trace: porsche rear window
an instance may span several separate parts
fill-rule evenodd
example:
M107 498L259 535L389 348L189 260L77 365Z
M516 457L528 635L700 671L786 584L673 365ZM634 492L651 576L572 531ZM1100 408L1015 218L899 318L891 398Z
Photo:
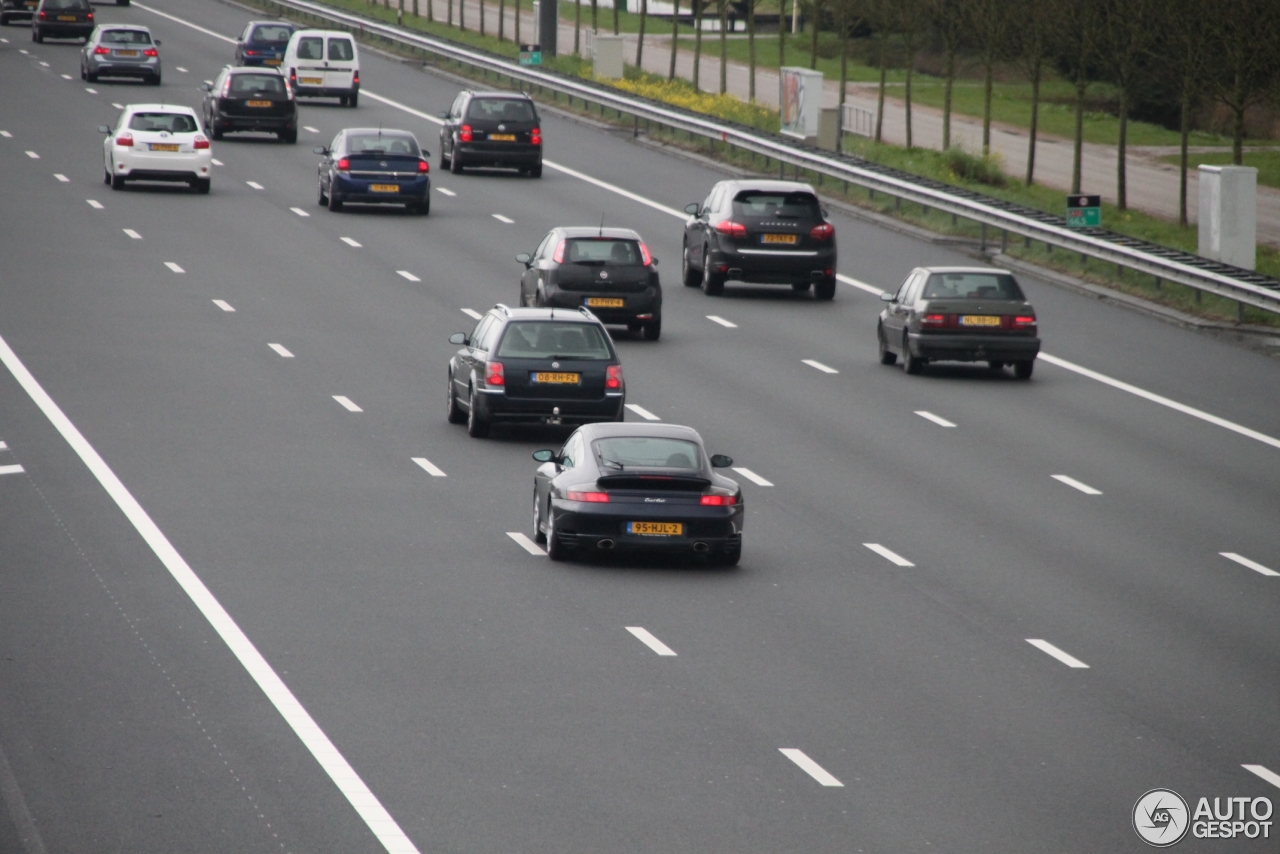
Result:
M701 456L698 445L691 441L664 437L609 437L596 440L593 444L593 449L604 469L657 468L670 468L699 470Z
M532 121L536 118L531 103L525 99L503 98L475 98L471 102L466 116L471 119L497 121Z
M554 358L588 360L609 360L613 357L602 329L595 324L557 321L517 321L508 325L497 352L498 357L537 359Z
M188 133L195 132L199 129L195 117L187 114L164 113L158 112L135 113L131 118L129 125L130 130L147 131L167 131L173 133Z
M149 33L136 30L107 30L101 33L100 42L104 44L147 45L152 43Z
M638 243L634 240L602 238L574 238L567 241L565 256L565 262L596 266L616 266L639 265L643 263Z
M291 36L293 31L290 27L279 25L268 25L255 28L252 34L251 41L255 44L270 44L287 43Z
M750 217L822 219L821 209L816 197L806 192L783 193L746 190L738 193L733 200L734 216Z
M1013 276L1006 274L984 273L935 273L930 276L923 294L924 299L990 299L1021 300L1025 299Z

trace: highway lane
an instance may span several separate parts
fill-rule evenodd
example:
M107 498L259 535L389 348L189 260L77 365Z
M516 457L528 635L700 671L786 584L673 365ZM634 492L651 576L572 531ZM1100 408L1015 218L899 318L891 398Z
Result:
M502 535L527 527L528 436L475 444L441 421L442 340L462 322L458 309L514 294L514 265L492 212L503 210L531 242L564 215L581 222L607 198L578 183L437 178L458 191L455 219L439 198L430 220L328 215L310 200L310 159L281 146L219 146L229 171L250 165L269 202L287 163L305 177L261 211L248 186L206 199L130 192L103 201L148 218L135 247L131 238L111 233L143 281L104 282L111 298L125 304L77 318L47 315L83 297L84 258L31 261L49 272L50 291L16 309L5 335L82 409L83 425L273 661L292 660L302 698L418 841L447 839L458 848L512 843L532 835L568 848L916 846L956 830L1009 849L1063 840L1133 844L1109 811L1124 811L1153 775L1186 775L1188 786L1261 787L1218 752L1255 758L1267 745L1265 683L1243 699L1213 673L1267 673L1274 632L1247 570L1202 570L1222 533L1253 538L1249 554L1275 553L1267 533L1270 457L1261 447L1043 366L1030 387L962 372L915 382L872 364L873 299L847 288L834 306L768 299L711 301L672 282L672 220L635 206L668 274L668 321L663 343L622 342L632 399L666 418L683 418L779 486L747 489L752 505L747 557L740 573L598 571L587 567L545 569ZM1231 383L1180 388L1178 369L1251 364L1249 355L1044 289L1086 320L1114 324L1163 348L1182 351L1160 390L1205 407L1214 395L1244 397ZM916 260L955 256L837 219L843 245L866 243L845 272L888 285ZM855 792L853 820L813 799L812 783L775 748L800 745ZM1120 520L1110 510L1079 511L1070 489L1048 479L1071 462L1069 473L1127 500ZM1041 635L1091 663L1088 687L1021 639ZM930 424L913 414L930 409L961 425L947 438L960 452L940 469ZM681 653L674 662L649 657L621 626L646 624ZM214 202L217 241L173 221L192 202ZM98 359L61 363L49 353L98 329ZM1198 723L1171 697L1171 679L1197 675L1185 688L1213 723ZM860 544L875 538L917 562L902 574ZM1100 472L1148 473L1148 488L1118 493ZM424 453L450 472L421 488L427 475L405 464ZM618 144L566 124L593 157ZM388 85L402 77L408 101L423 76L388 65ZM679 160L667 168L708 186L713 175ZM1081 804L1066 816L1046 814L1062 791ZM358 114L361 122L395 113L314 110L327 120ZM313 216L291 226L286 204L311 205ZM297 361L284 364L265 343L284 339ZM366 409L348 414L329 399L346 392ZM1158 655L1119 642L1140 629ZM1186 743L1210 736L1231 744L1188 752ZM185 52L206 50L177 32L163 34ZM430 745L402 743L404 733L441 733ZM819 376L800 359L817 358L841 374ZM1158 746L1133 747L1134 719ZM417 269L427 287L413 288L395 269ZM741 324L735 331L710 324L712 310ZM238 308L233 316L211 304L215 291ZM680 663L681 675L635 666ZM187 274L168 274L163 259L177 259ZM509 797L494 797L500 781L519 787ZM1100 346L1078 331L1078 353ZM1115 555L1133 556L1116 581ZM1083 561L1081 531L1097 544ZM442 83L432 96L446 103L453 89ZM430 575L422 577L422 550L430 549Z

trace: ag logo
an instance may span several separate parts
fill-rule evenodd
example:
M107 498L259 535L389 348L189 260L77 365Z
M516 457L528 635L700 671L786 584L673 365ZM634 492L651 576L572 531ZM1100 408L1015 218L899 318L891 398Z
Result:
M1185 800L1174 791L1166 789L1154 789L1145 793L1136 803L1133 809L1132 821L1135 831L1143 841L1154 847L1169 847L1180 841L1186 835L1189 825L1189 812Z

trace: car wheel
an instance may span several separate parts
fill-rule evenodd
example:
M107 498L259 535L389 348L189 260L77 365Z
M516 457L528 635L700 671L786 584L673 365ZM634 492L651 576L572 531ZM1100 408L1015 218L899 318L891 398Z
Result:
M999 361L993 360L988 362L988 366L990 370L995 371L1002 371L1004 366L1004 361Z
M43 43L43 37L39 30L33 27L32 32L32 41L38 43Z
M643 336L645 340L652 341L656 341L660 338L662 322L660 318L643 326Z
M536 291L533 297L532 304L534 307L541 308L545 308L546 304L543 293L540 291Z
M96 82L98 79L98 74L91 72L86 72L85 79L89 82Z
M463 164L460 156L455 152L450 159L449 166L451 174L461 174L463 170Z
M0 16L0 26L9 26L9 19L1 13Z
M546 522L546 552L549 559L557 562L565 560L567 555L563 546L556 536L554 529L554 517L548 505L548 514Z
M479 415L477 411L478 405L474 389L472 389L470 394L469 403L469 411L467 415L467 428L469 436L476 438L483 438L488 436L490 428L490 422Z
M322 184L318 180L317 184L318 188L318 204L323 207L328 205L328 197Z
M147 84L159 87L162 83L162 79L160 75L155 75L147 80Z
M1022 380L1030 379L1033 373L1034 365L1034 360L1022 360L1014 363L1014 373L1016 378Z
M294 130L282 131L277 135L280 141L286 144L296 144L297 140L297 132L295 128Z
M711 265L706 262L707 253L704 248L704 266L701 284L703 292L709 296L720 296L723 292L725 279L722 275L716 274L711 271Z
M355 109L358 105L359 96L358 93L353 93L347 100L348 106Z
M81 63L80 70L80 80L87 80L87 73L84 65Z
M130 6L130 0L116 0L118 6Z
M536 486L535 485L533 503L533 520L534 542L540 544L545 544L547 541L547 535L542 531L541 512L541 505L538 495Z
M104 168L104 184L109 186L111 183L111 179L112 177L110 171Z
M686 241L683 249L682 256L682 278L683 284L687 287L698 287L701 283L701 277L696 270L692 269L689 259L689 249Z
M408 206L411 211L420 216L425 216L429 215L430 207L430 197L425 195L421 201L413 203Z
M829 277L817 282L814 288L815 299L822 301L829 301L833 299L835 294L837 281L834 277Z
M923 358L915 356L911 353L908 343L908 340L904 332L902 351L903 366L906 373L912 375L917 375L921 373L925 362Z
M888 348L884 335L883 327L878 324L877 329L877 336L879 356L879 362L883 365L895 365L897 360L897 355Z
M211 184L211 179L195 179L190 184L192 190L198 194L207 194L210 192Z
M216 141L223 139L224 133L223 129L216 120L211 120L208 125L211 138Z
M792 284L793 291L797 293L802 293L806 292L812 287L812 283L807 281L805 282L797 282Z
M443 136L439 142L440 160L441 168L449 168L451 164L451 159L445 152L445 146Z
M340 212L343 208L343 203L340 197L335 192L334 193L331 186L328 196L328 210L332 212Z
M541 178L543 169L542 163L538 163L535 167L530 168L528 174L533 178Z
M111 188L116 191L124 189L126 179L122 176L113 174L111 177Z
M467 422L467 415L461 409L458 403L454 387L454 381L451 372L448 377L448 396L447 419L448 423L455 424L461 424Z

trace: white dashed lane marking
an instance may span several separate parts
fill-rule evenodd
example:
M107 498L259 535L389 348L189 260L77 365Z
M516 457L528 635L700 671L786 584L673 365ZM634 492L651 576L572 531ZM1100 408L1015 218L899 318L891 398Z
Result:
M301 217L308 217L311 215L306 211L297 207L293 207L289 209L296 214ZM347 237L342 239L347 240Z
M880 555L891 562L901 567L914 567L913 563L887 548L877 543L864 543L863 546Z
M830 367L818 361L810 359L806 359L801 361L807 365L827 374L837 374L838 370Z
M447 196L453 197L457 195L455 192L449 189L442 187L436 187L435 189L439 192Z
M472 318L479 321L482 317L482 315L474 310L469 308L461 308L461 312Z
M421 279L409 271L400 270L396 273L410 282L420 282Z
M413 457L411 460L434 477L447 477L446 473L424 457Z
M661 420L659 417L641 406L633 404L625 404L625 407L637 415L646 420L653 421L657 421Z
M180 274L186 272L183 268L177 264L173 262L164 262L166 267L168 267L172 272Z
M519 532L507 532L507 535L518 544L527 552L534 555L545 556L545 551L524 534Z
M126 228L122 232L132 239L142 239L141 235L135 230Z
M760 476L750 469L743 467L732 467L734 471L756 484L760 486L771 487L775 484Z
M501 222L508 224L514 224L514 220L500 214L492 214L493 218L494 218Z
M182 73L188 73L188 69L184 67L179 66L175 66L176 70Z
M318 129L310 126L303 126L303 129L309 132L314 133L318 133L319 131Z
M294 354L290 352L287 348L278 343L269 343L268 346L283 358L294 358Z
M7 138L12 138L12 134L7 131L0 130L0 137Z
M20 465L15 465L8 465L0 466L0 475L22 473L25 469Z
M94 95L99 94L97 90L91 87L85 87L85 91L89 93Z
M86 201L92 208L100 210L103 209L103 205L96 200L92 199L87 199Z
M336 395L332 398L336 401L350 412L362 412L362 409L345 396Z
M1102 492L1092 487L1066 475L1056 474L1051 476L1056 480L1069 486L1087 495L1102 495Z
M64 74L60 75L63 79L70 80L74 78L70 75Z
M35 151L27 150L25 153L29 158L34 159L40 159L39 155Z
M1280 576L1280 572L1275 571L1261 564L1233 552L1224 552L1219 554L1226 558L1265 576Z
M660 656L676 656L677 654L666 645L645 629L641 627L627 627L625 629Z
M842 783L799 749L793 749L779 748L780 752L807 773L824 787L843 787Z
M727 320L717 315L707 315L706 318L726 328L737 328L737 324Z
M949 428L953 428L957 425L947 420L928 411L915 411L915 414L942 427Z
M123 105L119 103L116 102L112 102L112 106L117 109L123 109Z
M1040 639L1026 639L1028 643L1039 649L1069 667L1077 669L1089 669L1088 665L1060 649L1047 641Z
M211 158L211 162L216 166L224 166L225 164L221 161L215 158Z
M252 188L258 190L264 189L263 185L257 182L253 181L246 181L246 184Z
M2 441L0 441L0 451L7 450L8 450L8 447L6 442Z
M49 63L42 60L39 64L43 67L49 67Z
M363 245L349 237L344 236L339 239L350 246L355 248L359 248ZM293 209L296 211L297 209Z
M225 312L235 312L235 309L229 303L224 300L219 299L215 299L211 301L218 307Z
M63 174L59 173L54 173L54 177L60 182L64 183L68 183L70 179Z

